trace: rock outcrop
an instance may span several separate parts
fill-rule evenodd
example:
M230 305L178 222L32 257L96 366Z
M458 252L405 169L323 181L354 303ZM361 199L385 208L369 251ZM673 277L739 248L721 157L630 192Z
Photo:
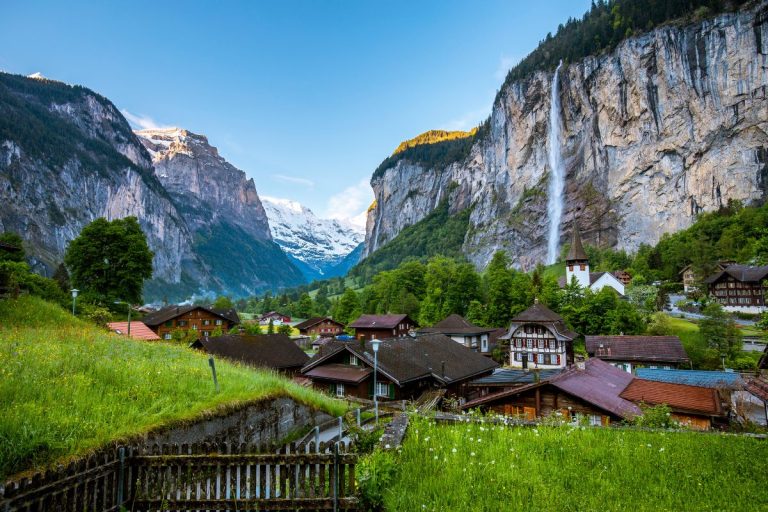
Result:
M711 211L732 200L747 202L764 199L768 185L768 6L765 2L752 9L685 26L669 25L623 41L612 53L588 58L564 67L560 74L562 142L567 181L561 240L566 239L576 218L588 243L633 250L643 243L655 243L663 234L690 226L699 212ZM488 136L478 137L466 159L436 168L402 159L372 180L376 201L367 221L366 256L396 236L399 231L425 217L447 194L453 211L472 207L470 224L463 250L478 267L484 267L497 249L507 250L519 267L529 268L546 257L548 163L547 152L548 113L552 72L538 72L501 90L492 110Z

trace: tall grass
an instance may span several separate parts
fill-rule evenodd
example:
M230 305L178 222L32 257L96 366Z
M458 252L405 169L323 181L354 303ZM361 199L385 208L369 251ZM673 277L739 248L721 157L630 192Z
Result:
M300 386L272 372L255 370L222 361L216 363L220 392L215 392L207 356L185 348L167 344L133 341L107 332L74 318L64 310L34 297L24 297L17 300L0 300L0 478L31 467L48 464L62 457L83 453L111 441L129 437L164 425L192 419L204 412L270 397L289 396L308 405L336 414L344 413L345 404Z
M428 420L416 419L410 426L406 440L397 458L398 473L383 495L387 511L475 511L624 510L628 511L721 510L747 511L768 509L768 445L764 440L700 433L663 433L603 428L551 427L530 428L469 424L438 426Z

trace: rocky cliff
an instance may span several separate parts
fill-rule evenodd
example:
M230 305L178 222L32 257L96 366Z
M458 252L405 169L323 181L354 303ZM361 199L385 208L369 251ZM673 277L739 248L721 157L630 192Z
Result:
M0 73L0 231L17 231L24 239L37 271L49 275L62 260L67 245L86 224L99 217L110 219L136 215L154 253L154 278L145 287L145 298L177 300L202 292L242 295L303 282L303 277L271 239L266 216L252 181L222 159L204 138L186 132L158 134L158 141L141 139L151 149L157 164L157 174L151 157L112 102L87 89L38 78L30 78Z
M689 25L668 25L622 42L614 51L563 66L560 75L562 154L566 169L566 197L560 240L565 240L577 218L586 242L632 250L644 243L655 243L663 234L690 226L698 212L711 211L733 199L747 202L764 199L768 185L768 5L764 2L754 8ZM447 196L453 212L471 207L470 225L463 244L465 255L482 268L497 249L507 250L519 267L529 268L546 256L549 104L553 72L538 72L501 89L492 111L489 126L461 159L437 165L401 158L372 178L376 202L368 217L365 256L376 250L408 226L422 219Z

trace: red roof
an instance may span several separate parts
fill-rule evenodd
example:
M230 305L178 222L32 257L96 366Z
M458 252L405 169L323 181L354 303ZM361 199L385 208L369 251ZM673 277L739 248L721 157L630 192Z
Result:
M719 396L715 389L688 385L645 380L641 379L634 379L621 394L622 398L638 403L645 403L651 405L667 404L673 411L693 413L710 416L720 416L724 414L721 407Z
M153 341L161 340L161 338L141 321L131 321L130 337L134 339ZM128 321L124 322L112 322L107 324L109 329L121 335L127 335L128 329Z
M678 336L591 336L587 335L585 339L586 349L590 356L605 360L624 361L658 362L681 363L690 361Z

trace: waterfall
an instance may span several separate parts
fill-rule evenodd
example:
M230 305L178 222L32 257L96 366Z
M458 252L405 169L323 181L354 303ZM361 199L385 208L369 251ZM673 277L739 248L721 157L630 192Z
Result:
M549 190L547 207L549 219L549 232L547 258L547 264L552 264L556 262L558 255L560 226L563 209L565 179L560 144L560 102L558 76L562 63L562 59L554 72L551 88L551 96L549 117L548 152L548 159L550 170Z

